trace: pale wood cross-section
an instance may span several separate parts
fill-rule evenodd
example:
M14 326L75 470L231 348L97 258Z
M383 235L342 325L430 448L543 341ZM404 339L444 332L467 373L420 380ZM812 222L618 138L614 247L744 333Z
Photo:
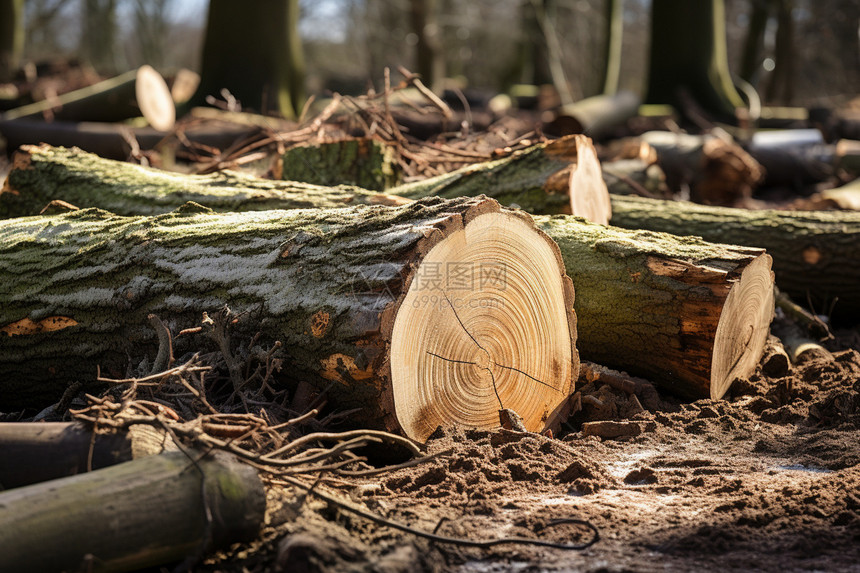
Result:
M528 221L513 212L484 213L436 245L423 260L399 309L392 333L391 360L392 388L397 419L406 434L423 441L440 425L456 424L469 427L498 427L500 409L510 409L520 415L528 431L541 431L551 424L559 407L566 401L572 382L578 375L578 358L575 348L575 318L573 314L573 288L562 267L557 248Z

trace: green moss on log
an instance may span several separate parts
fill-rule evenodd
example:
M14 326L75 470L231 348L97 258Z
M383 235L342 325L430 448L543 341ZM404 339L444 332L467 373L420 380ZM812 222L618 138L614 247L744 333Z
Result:
M384 143L369 139L348 139L311 145L296 146L286 151L282 156L283 164L281 179L325 186L351 185L370 190L383 191L398 184L400 179L392 148Z
M354 187L323 187L304 183L266 180L235 172L225 171L209 175L190 175L175 173L104 159L77 149L56 148L48 146L25 146L16 154L13 167L0 194L0 218L35 215L52 201L61 200L81 208L98 207L120 215L153 215L171 211L191 200L220 212L307 208L327 208L360 204L371 204L381 201L377 193Z

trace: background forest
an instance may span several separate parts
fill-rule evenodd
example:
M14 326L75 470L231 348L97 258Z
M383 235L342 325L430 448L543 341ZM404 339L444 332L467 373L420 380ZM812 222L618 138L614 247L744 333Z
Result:
M460 79L470 87L499 91L518 83L547 84L550 75L542 51L547 38L559 44L564 75L574 100L601 92L607 24L605 14L609 0L478 0L463 2L448 0L301 0L299 29L306 63L306 86L309 94L330 90L345 93L363 93L371 83L380 84L383 68L401 65L429 76L416 57L420 47L427 47L437 55L432 74ZM854 0L725 0L729 63L733 73L747 79L759 92L765 104L804 105L828 103L826 99L860 92L860 3ZM26 0L24 60L36 61L63 56L78 56L90 62L100 74L108 75L148 63L168 75L180 68L198 69L206 16L207 2L168 0ZM619 88L642 93L645 79L649 38L650 1L644 0L622 1L624 27ZM542 11L552 28L541 27L534 17L535 8Z

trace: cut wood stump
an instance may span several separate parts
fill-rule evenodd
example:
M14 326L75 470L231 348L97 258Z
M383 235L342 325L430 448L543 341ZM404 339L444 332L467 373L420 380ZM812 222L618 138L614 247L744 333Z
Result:
M0 571L131 571L190 558L194 559L209 551L254 538L262 525L266 504L263 486L255 470L224 454L206 455L191 451L192 458L181 452L172 452L140 459L100 470L10 490L0 495Z
M683 237L647 231L631 231L597 225L569 216L536 217L539 227L558 243L567 271L577 288L575 308L578 319L579 350L582 358L644 377L679 395L696 398L721 398L735 378L751 374L761 357L773 312L773 277L770 257L760 249L708 243L696 237Z
M149 313L159 316L174 333L200 325L201 315L226 305L253 318L235 325L234 338L259 334L258 345L282 342L291 379L314 382L344 409L360 408L354 422L383 427L422 441L441 424L497 428L500 407L517 411L530 431L540 431L554 422L554 413L566 401L572 379L578 375L573 289L555 244L523 213L503 210L488 198L426 199L401 207L369 207L218 214L194 204L157 217L120 217L94 208L58 215L0 221L0 389L6 407L51 403L72 379L93 383L98 365L105 377L124 377L128 367L156 354L156 339L146 320ZM199 348L203 339L178 338L176 355Z
M709 241L764 248L773 259L776 282L780 289L798 301L811 300L817 312L827 313L833 308L832 318L838 322L851 322L860 316L860 212L820 211L799 212L724 208L616 195L611 197L613 213L611 221L613 225L631 229L645 229L684 235L697 235Z

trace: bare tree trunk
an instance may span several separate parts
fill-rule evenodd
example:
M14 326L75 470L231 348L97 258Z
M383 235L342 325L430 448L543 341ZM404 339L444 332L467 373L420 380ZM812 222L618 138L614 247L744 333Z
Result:
M440 90L440 82L445 76L445 61L443 48L441 42L441 33L438 22L438 0L410 0L410 20L413 32L417 36L416 53L416 69L426 84L436 91Z
M793 10L793 0L778 0L778 10L777 14L778 24L775 49L775 68L767 92L767 100L772 101L776 100L789 104L793 98L794 72L794 23L792 14Z
M23 13L24 4L22 0L0 0L0 82L10 81L18 67L24 42Z
M303 105L303 88L304 66L300 40L297 28L299 11L298 0L241 3L230 0L210 0L201 68L201 83L197 93L192 100L194 105L204 103L206 96L220 97L222 89L228 90L242 105L265 113L274 112L287 117L295 117Z
M721 119L735 119L735 109L743 105L742 99L734 87L729 74L726 49L724 0L653 0L652 8L650 61L647 102L673 105L683 112L685 94L690 97L707 112Z
M761 57L764 41L764 35L769 15L769 8L771 0L751 0L751 12L749 18L749 25L743 49L740 74L741 78L755 86L761 62Z
M614 95L618 90L620 75L623 38L623 0L604 0L605 4L604 17L604 66L602 72L603 76L601 84L603 95Z
M99 72L115 73L119 67L116 56L116 34L117 30L116 19L117 0L85 0L83 18L83 33L81 39L81 53Z

